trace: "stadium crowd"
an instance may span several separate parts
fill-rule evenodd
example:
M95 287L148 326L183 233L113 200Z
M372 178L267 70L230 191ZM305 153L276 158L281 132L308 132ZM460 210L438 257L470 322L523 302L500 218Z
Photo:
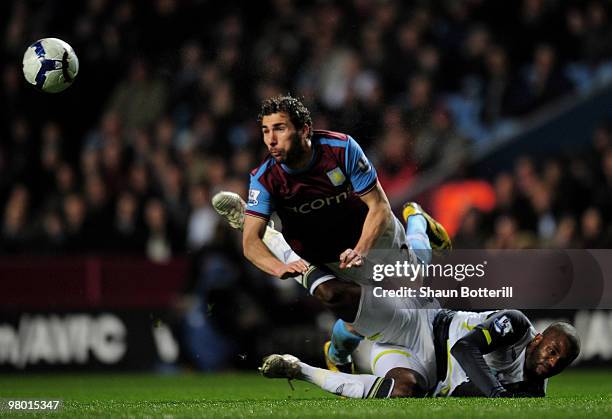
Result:
M260 132L255 119L261 99L288 91L304 98L314 115L314 127L346 132L355 136L376 165L382 185L391 197L405 192L422 171L455 168L469 164L471 153L516 121L569 94L584 91L610 81L612 53L611 2L600 0L586 2L531 0L504 2L477 0L439 1L320 1L210 2L198 0L115 1L90 0L65 8L61 1L15 0L0 4L3 58L0 97L0 253L64 254L98 252L146 254L153 261L163 261L175 255L190 254L197 261L193 283L214 283L214 279L257 275L241 256L238 233L230 231L210 207L210 194L225 188L245 195L247 172L264 157ZM454 238L456 247L610 247L612 237L608 227L612 206L612 128L604 121L592 134L592 147L570 156L556 155L541 164L527 157L517 160L515 170L487 180L496 192L492 211L468 210ZM81 71L73 87L58 96L47 97L25 84L20 69L21 56L31 41L53 35L70 42L79 57Z
M380 178L389 195L405 192L418 174L431 167L452 167L464 160L479 143L481 130L461 130L456 123L466 116L452 109L458 97L466 107L480 107L478 127L491 128L528 113L601 77L611 56L612 34L609 24L610 4L597 0L588 3L526 0L519 4L484 1L429 2L365 1L300 3L289 0L279 0L245 8L231 2L222 7L199 1L158 0L150 8L148 2L91 0L67 11L51 2L15 1L2 4L5 25L2 103L2 143L0 147L0 199L3 211L1 247L4 252L144 251L156 261L212 243L218 221L209 204L210 193L224 187L244 193L246 174L263 156L255 116L261 99L287 90L303 96L315 115L315 127L352 133L376 163ZM497 196L496 210L484 216L471 212L464 223L456 243L501 245L509 231L533 231L542 241L530 245L605 245L608 235L604 229L609 200L606 188L611 175L610 129L603 125L594 134L594 153L567 166L560 157L539 168L527 158L517 162L517 172L493 179ZM87 103L70 115L31 102L40 100L21 79L19 61L25 47L34 39L54 33L72 43L81 60L81 74L73 90L87 91ZM562 193L569 184L578 195Z

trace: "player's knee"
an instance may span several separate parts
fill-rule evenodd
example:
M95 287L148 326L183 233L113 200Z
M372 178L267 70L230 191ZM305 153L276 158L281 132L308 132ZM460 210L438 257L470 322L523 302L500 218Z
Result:
M394 368L386 374L385 378L394 378L394 386L390 397L422 397L425 393L419 388L417 377L415 372L406 368Z
M341 296L337 286L331 281L328 281L317 286L314 292L314 296L325 305L333 304L341 298Z
M360 288L358 285L352 283L348 283L333 279L318 285L314 292L314 296L326 305L331 305L354 304L358 303Z
M331 280L321 284L314 290L314 296L337 316L349 323L354 320L358 310L361 290L359 286L355 284L342 282L338 280Z

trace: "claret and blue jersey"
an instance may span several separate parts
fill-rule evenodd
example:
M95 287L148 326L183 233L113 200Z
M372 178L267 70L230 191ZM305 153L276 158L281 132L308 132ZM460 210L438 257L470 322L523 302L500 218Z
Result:
M275 210L283 223L283 234L295 252L311 263L322 264L337 261L341 252L357 244L368 209L359 197L372 190L377 184L376 172L359 145L353 138L345 134L330 131L314 130L312 140L313 157L307 167L297 171L277 162L270 156L257 168L252 171L246 214L267 220Z

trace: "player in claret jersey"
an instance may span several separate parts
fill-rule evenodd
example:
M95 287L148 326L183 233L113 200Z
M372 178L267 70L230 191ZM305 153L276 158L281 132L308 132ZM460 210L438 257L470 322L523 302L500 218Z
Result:
M264 102L259 118L264 141L271 155L259 167L252 171L244 230L244 251L247 258L265 271L278 274L283 268L274 260L268 260L269 254L261 244L262 233L272 212L277 212L282 222L284 237L295 252L314 265L321 266L327 265L341 277L370 282L363 276L359 278L358 270L351 271L343 269L361 265L369 250L376 246L380 248L397 248L406 242L404 228L393 215L384 192L377 180L376 172L355 140L348 135L327 131L314 131L308 110L296 99L289 97L277 97Z
M410 239L408 243L403 225L393 216L387 199L377 179L375 170L355 140L347 134L313 130L309 111L300 101L289 96L280 96L264 101L259 117L264 141L271 155L252 173L243 231L244 254L255 265L269 274L280 277L300 276L301 284L343 319L349 322L355 320L358 312L362 318L375 311L377 307L364 307L361 303L362 287L371 285L371 271L362 267L366 256L371 249L406 249L405 258L415 257L413 250L424 249L423 257L427 258L430 249L428 233L433 232L432 244L437 239L438 247L451 246L444 229L414 204L405 209ZM360 334L340 320L334 327L331 344L326 347L326 359L331 369L335 366L350 366L350 354L362 338ZM217 197L213 204L220 213L232 216L240 213L240 205L231 205L238 200L227 194ZM267 225L272 212L277 213L282 222L284 240L279 234L271 240ZM391 264L398 257L396 253L389 256ZM297 258L297 253L307 261ZM286 247L285 238L291 248Z

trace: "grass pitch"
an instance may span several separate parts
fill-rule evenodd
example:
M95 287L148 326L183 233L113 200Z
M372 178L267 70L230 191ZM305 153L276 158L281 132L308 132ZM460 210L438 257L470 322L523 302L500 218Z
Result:
M119 374L61 375L5 375L0 377L0 397L6 399L58 398L65 402L60 412L28 412L17 415L13 412L0 412L7 417L49 417L53 418L76 417L163 417L168 418L191 417L219 418L262 417L356 418L369 417L382 418L397 417L438 419L445 418L539 418L612 418L612 370L584 371L573 370L550 380L547 399L418 399L362 400L342 399L326 393L307 383L295 382L293 392L284 380L269 380L254 374L184 374L171 376Z

